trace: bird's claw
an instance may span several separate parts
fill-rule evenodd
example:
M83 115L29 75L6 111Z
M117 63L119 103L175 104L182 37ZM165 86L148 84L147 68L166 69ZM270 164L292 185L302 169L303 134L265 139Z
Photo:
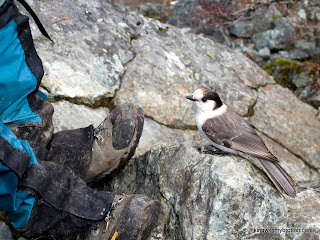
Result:
M211 148L207 150L205 150L201 151L205 154L216 155L224 155L227 153L219 149L212 147Z

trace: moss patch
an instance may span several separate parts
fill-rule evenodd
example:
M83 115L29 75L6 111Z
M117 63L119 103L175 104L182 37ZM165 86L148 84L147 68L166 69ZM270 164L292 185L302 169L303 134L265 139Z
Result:
M159 27L159 31L162 33L166 33L169 29L168 27L163 28Z
M263 66L263 68L268 74L273 76L276 82L283 87L286 87L291 89L295 89L295 87L292 83L292 78L293 80L294 75L298 74L302 72L302 69L298 61L291 60L284 58L279 58Z

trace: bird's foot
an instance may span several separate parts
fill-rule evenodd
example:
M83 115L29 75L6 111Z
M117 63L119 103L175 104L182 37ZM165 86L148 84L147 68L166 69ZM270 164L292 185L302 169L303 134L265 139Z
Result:
M208 147L206 147L207 149L203 149L203 151L201 151L205 154L216 155L224 155L228 154L226 152L216 148L212 146ZM208 149L209 147L211 149Z

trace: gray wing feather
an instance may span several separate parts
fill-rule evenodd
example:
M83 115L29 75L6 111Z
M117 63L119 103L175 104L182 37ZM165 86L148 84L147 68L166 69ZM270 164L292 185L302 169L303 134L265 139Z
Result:
M258 158L259 161L263 169L280 192L284 192L290 196L295 198L296 192L294 186L295 186L295 182L278 163L278 159L270 152L252 127L244 120L231 110L227 110L227 113L215 118L206 121L204 125L202 126L203 130L213 142L231 149L240 151Z
M257 157L276 162L277 158L269 151L261 139L257 134L250 124L249 124L235 113L231 110L228 109L226 113L214 118L208 120L203 124L202 129L213 142L231 149L243 152L251 155Z

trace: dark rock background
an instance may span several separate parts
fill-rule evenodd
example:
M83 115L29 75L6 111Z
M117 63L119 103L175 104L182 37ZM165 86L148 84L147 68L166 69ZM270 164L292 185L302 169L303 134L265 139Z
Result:
M167 22L178 27L190 28L190 32L202 34L245 54L273 76L277 82L293 91L298 98L318 109L320 105L320 76L319 72L320 61L319 57L320 49L320 4L318 0L304 1L274 1L270 0L257 2L241 0L228 1L222 0L179 0L174 5L150 3L140 5L136 9L143 15Z

